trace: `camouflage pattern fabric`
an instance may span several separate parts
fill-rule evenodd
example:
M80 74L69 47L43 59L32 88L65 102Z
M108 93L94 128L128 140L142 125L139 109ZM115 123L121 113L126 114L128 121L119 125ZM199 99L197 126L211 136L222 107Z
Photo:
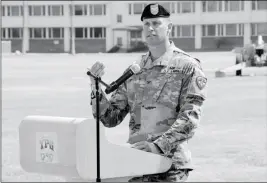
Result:
M148 141L157 144L163 153L162 155L172 159L174 165L180 169L193 169L191 163L191 154L187 145L189 139L192 138L199 124L202 113L202 107L206 97L207 80L198 60L193 58L178 48L171 41L171 45L164 55L152 62L149 52L143 56L138 63L141 68L140 72L133 76L129 79L115 91L112 94L110 100L106 98L105 93L101 90L100 113L100 121L107 127L114 127L120 124L128 113L130 113L129 130L130 130L128 143L132 144L139 141ZM91 101L94 118L95 117L96 107L95 99L92 99Z
M135 177L129 180L128 182L185 182L188 178L189 174L189 170L185 169L176 169L175 170L174 165L168 172L164 173L150 175L146 175L138 177Z

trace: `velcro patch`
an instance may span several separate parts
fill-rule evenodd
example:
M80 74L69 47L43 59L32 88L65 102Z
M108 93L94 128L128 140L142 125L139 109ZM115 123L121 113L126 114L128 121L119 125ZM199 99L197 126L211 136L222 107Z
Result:
M196 83L199 89L201 90L205 87L207 82L207 78L200 76L199 75L196 79Z

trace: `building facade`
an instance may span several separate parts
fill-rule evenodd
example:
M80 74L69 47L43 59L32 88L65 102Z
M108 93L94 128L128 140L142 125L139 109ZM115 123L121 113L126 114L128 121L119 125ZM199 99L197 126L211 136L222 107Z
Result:
M23 52L46 53L68 53L74 51L78 53L106 52L116 45L120 45L124 49L128 49L133 47L140 41L144 41L142 30L142 24L140 17L145 5L155 1L2 1L1 12L2 18L1 37L3 41L10 40L12 51L18 50ZM236 46L242 46L256 40L258 35L262 35L265 42L267 42L267 1L257 1L156 1L170 11L173 24L171 38L177 46L185 50L191 50L202 49L206 50L219 49L224 49L229 50Z

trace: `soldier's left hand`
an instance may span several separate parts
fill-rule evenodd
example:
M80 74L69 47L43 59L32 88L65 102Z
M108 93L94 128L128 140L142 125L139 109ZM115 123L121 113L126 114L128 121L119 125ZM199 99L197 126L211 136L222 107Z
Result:
M134 148L148 152L151 152L157 154L161 154L160 150L158 148L155 144L145 141L141 141L139 142L138 142L132 145L132 148Z

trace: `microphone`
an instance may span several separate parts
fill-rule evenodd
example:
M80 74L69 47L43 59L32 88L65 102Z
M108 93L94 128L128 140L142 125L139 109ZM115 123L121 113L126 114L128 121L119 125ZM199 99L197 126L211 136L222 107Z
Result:
M109 87L106 88L105 93L108 94L114 91L115 90L123 83L133 75L140 71L140 66L137 64L133 64L122 76L115 81L111 83Z

